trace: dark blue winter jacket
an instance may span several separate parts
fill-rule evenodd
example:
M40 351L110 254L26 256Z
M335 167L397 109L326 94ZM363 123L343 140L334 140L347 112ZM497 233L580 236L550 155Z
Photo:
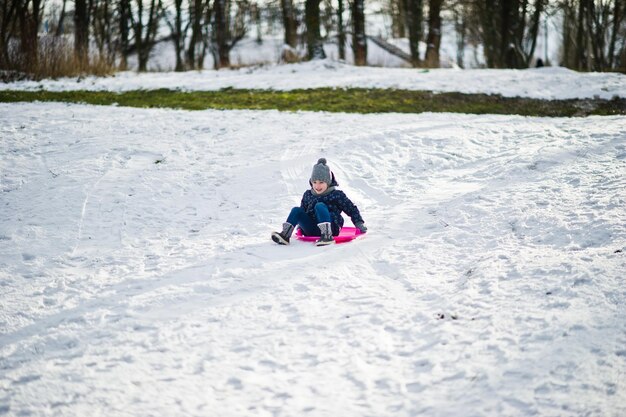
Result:
M343 191L335 189L327 193L319 195L309 189L303 195L300 207L315 221L316 220L315 211L315 205L319 202L326 204L329 210L331 217L331 223L334 235L337 235L345 222L340 213L344 212L349 216L354 224L364 222L356 205L347 197Z

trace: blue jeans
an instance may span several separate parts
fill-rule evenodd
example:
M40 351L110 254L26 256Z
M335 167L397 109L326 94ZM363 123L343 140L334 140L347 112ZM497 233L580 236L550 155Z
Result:
M298 226L306 236L321 236L321 232L317 224L319 223L330 222L332 226L333 235L337 235L339 231L336 225L331 223L332 222L329 210L326 204L320 202L315 205L315 210L316 220L314 220L300 207L293 207L286 221L288 223L294 226Z

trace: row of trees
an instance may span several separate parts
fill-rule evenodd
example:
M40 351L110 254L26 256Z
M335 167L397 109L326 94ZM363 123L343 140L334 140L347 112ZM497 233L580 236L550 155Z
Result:
M287 59L299 56L295 51L306 50L305 59L325 58L324 42L337 42L340 60L346 58L346 45L351 45L355 65L367 65L367 37L374 35L366 33L366 0L270 0L266 3L254 3L250 0L46 0L10 0L0 0L0 69L35 70L50 58L44 55L67 56L79 71L88 71L94 62L126 70L130 55L136 55L139 71L146 71L152 49L159 42L173 42L177 71L202 68L207 53L212 53L215 68L230 67L230 50L253 28L257 29L257 38L261 40L263 30L279 29L283 32ZM486 65L491 68L528 68L536 54L538 34L548 15L562 15L562 64L574 69L602 71L626 68L626 2L619 0L382 0L380 9L391 23L392 36L408 38L409 44L409 61L415 67L437 67L439 63L439 47L443 27L454 27L459 52L469 43L483 45ZM48 45L61 45L64 55ZM420 42L426 42L426 50L420 50ZM454 25L442 25L445 18ZM463 66L462 53L456 59Z

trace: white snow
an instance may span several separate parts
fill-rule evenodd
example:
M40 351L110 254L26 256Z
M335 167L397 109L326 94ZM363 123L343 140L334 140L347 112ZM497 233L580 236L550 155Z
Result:
M230 52L230 62L233 67L246 67L281 63L284 44L284 35L278 36L264 36L260 44L252 37L244 37ZM172 42L165 42L155 45L148 64L148 71L172 72L175 68L175 52ZM382 67L411 67L406 61L385 51L370 40L368 44L368 65ZM329 42L324 44L324 50L328 58L335 61L339 60L338 44ZM408 53L409 49L408 40L404 39L389 40L396 44ZM346 45L345 52L346 62L351 64L354 62L352 50L350 45ZM212 56L209 52L204 59L204 68L214 68L214 61ZM453 65L447 53L442 50L442 67L449 67ZM136 55L130 55L128 64L130 70L138 69ZM296 52L301 57L306 56L306 45L298 45ZM422 43L421 49L425 54L426 44Z
M88 77L83 79L69 78L54 80L14 82L0 85L0 90L43 90L59 91L72 90L123 91L145 89L215 90L227 88L290 90L295 89L329 87L392 88L429 91L498 94L509 97L525 97L545 99L600 98L626 97L626 75L617 73L580 73L559 67L519 70L498 70L476 69L470 70L448 69L434 69L430 70L398 68L357 67L328 59L289 65L271 65L243 68L236 70L210 70L179 73L173 72L147 73L123 72L108 78Z
M623 284L626 261L626 127L625 117L537 118L448 114L368 115L265 111L178 111L58 104L0 104L0 415L15 416L534 416L626 416L626 291ZM250 87L292 88L297 78L306 86L337 83L425 88L461 87L505 94L512 79L529 84L514 91L546 96L624 95L624 75L575 74L557 69L495 72L389 70L385 72L325 64L187 74L130 74L77 84L79 88L112 89L167 87L193 88ZM322 248L296 241L287 248L273 244L269 237L304 193L313 162L325 155L343 189L360 208L370 233L353 243ZM42 83L46 89L69 88L68 80ZM548 87L560 77L581 83Z

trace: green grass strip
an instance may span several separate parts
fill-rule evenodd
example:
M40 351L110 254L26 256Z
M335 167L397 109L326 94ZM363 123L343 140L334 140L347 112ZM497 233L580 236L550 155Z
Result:
M611 100L589 99L563 100L546 100L504 97L497 95L450 93L384 89L345 89L321 88L285 91L226 89L215 91L193 91L187 92L163 89L157 90L138 90L119 93L91 91L69 91L61 92L43 91L0 91L0 102L31 102L35 101L85 103L97 105L114 105L145 108L168 108L190 110L219 109L239 109L295 111L317 111L359 113L386 113L390 112L405 113L442 112L478 114L497 114L556 117L570 117L594 115L626 115L626 98L615 98Z

